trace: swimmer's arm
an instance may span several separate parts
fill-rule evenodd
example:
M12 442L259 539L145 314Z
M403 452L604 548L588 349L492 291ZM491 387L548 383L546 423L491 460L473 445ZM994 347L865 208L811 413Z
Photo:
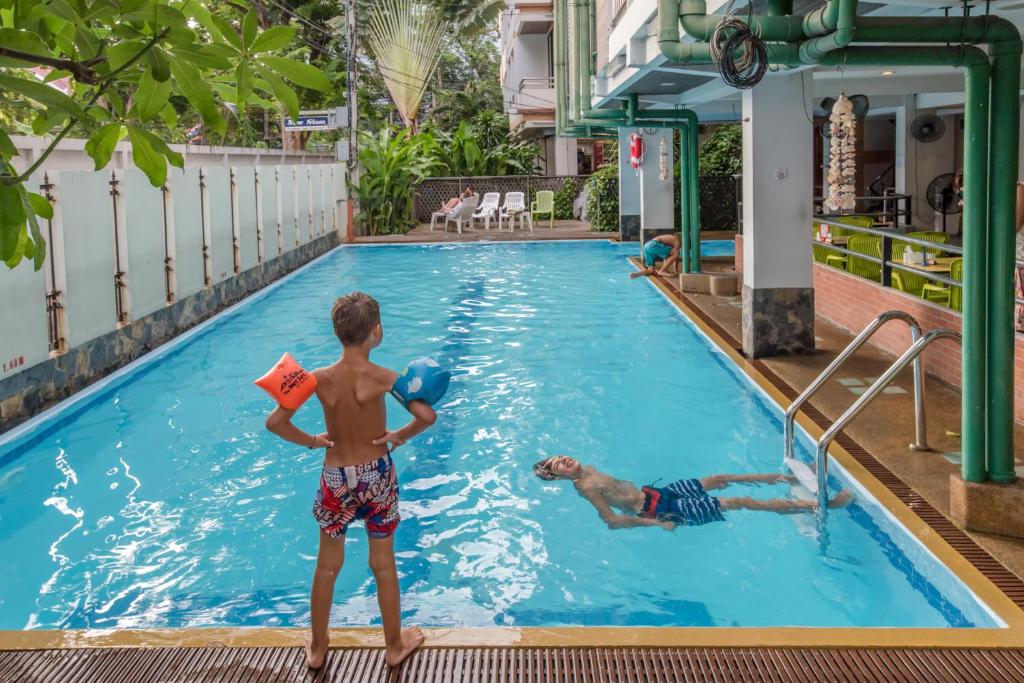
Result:
M666 274L671 266L677 262L679 258L680 242L674 241L670 255L665 259L659 272L659 274Z
M397 430L389 431L382 436L373 440L374 445L390 444L391 448L396 448L426 430L436 422L436 413L428 403L420 400L412 400L405 406L413 418L408 424ZM388 370L382 374L383 393L389 392L398 376L395 372Z
M602 495L589 489L581 489L580 493L595 507L602 521L611 529L616 529L660 525L661 523L657 520L617 514L609 506Z
M296 411L277 406L267 418L265 425L268 430L286 441L309 448L328 448L333 446L326 433L317 435L307 433L293 424L291 420Z

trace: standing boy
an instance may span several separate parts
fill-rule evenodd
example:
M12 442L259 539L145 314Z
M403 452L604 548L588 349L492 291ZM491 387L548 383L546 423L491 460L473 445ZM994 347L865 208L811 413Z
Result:
M425 401L409 401L407 408L414 418L401 430L387 431L385 397L394 384L398 374L370 362L369 353L380 344L383 336L378 302L362 292L353 292L337 300L332 311L333 328L344 349L341 358L331 366L312 371L317 381L316 394L323 408L327 430L325 434L309 435L290 422L295 411L277 407L266 420L267 429L286 440L310 448L326 448L324 464L312 512L320 527L318 558L311 591L311 640L306 649L307 666L316 669L324 663L329 643L329 619L335 581L343 563L346 531L352 521L364 520L369 538L369 564L374 574L385 639L387 664L395 667L423 643L424 635L418 628L401 629L400 594L393 547L393 533L399 522L397 477L390 451L431 426L437 418L434 411Z

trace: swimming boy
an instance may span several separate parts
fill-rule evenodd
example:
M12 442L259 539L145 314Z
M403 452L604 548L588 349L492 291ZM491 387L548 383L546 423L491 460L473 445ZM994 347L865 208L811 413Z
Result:
M311 436L291 423L294 412L278 406L265 421L268 429L285 440L311 448L327 448L313 512L320 527L318 557L311 592L311 640L306 649L307 666L316 670L325 662L329 641L328 627L335 581L343 563L346 532L353 521L364 520L369 538L369 563L375 579L384 632L387 664L395 667L423 643L424 635L418 628L401 629L400 594L393 547L393 533L399 522L397 477L390 451L434 424L437 415L426 402L415 400L407 404L413 419L399 431L387 431L385 398L398 374L370 362L369 353L380 344L383 336L378 303L365 293L353 292L337 300L332 311L333 328L344 349L341 358L335 364L312 371L317 381L316 394L323 408L327 433Z
M669 274L669 268L678 263L681 244L681 236L677 234L667 234L657 236L644 244L642 254L644 265L643 269L630 273L630 279L642 276L665 275ZM660 269L656 269L656 265L659 260L663 262Z
M724 521L723 512L738 509L761 510L779 513L809 512L817 508L814 501L787 499L758 500L747 497L718 498L708 495L707 491L724 488L733 483L765 483L794 482L795 478L777 474L715 475L699 479L683 479L662 488L645 487L639 488L631 483L611 477L568 456L561 455L549 458L534 464L534 474L544 480L570 479L580 495L586 499L596 508L601 519L611 529L647 526L659 526L671 532L678 525L697 526L717 521ZM852 494L845 490L830 500L829 507L843 507L851 502ZM613 508L620 510L623 514L617 513Z

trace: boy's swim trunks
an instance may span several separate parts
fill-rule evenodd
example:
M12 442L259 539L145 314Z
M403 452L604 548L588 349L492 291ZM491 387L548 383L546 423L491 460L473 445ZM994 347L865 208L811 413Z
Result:
M313 514L322 530L336 540L345 536L348 527L354 520L364 520L368 534L371 538L386 538L392 534L400 521L398 506L398 491L396 471L390 455L386 455L376 460L355 466L341 467L324 465L320 484L313 507Z
M719 500L706 492L698 479L682 479L662 488L642 487L645 497L643 509L639 514L640 517L674 522L688 526L697 526L716 521L724 521L720 508Z
M659 260L665 260L671 254L672 248L668 245L658 241L655 238L645 243L643 249L645 265L652 266Z

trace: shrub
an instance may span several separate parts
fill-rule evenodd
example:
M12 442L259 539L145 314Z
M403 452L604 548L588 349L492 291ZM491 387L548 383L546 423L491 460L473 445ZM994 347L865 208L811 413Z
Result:
M738 124L727 124L719 126L701 146L699 152L699 169L700 175L731 175L742 172L742 127Z
M619 227L618 167L617 162L613 163L605 163L587 179L586 184L588 189L587 206L588 218L594 231L616 231Z
M578 193L576 183L571 179L566 178L562 186L554 194L554 211L556 220L569 220L573 218L573 204Z
M370 235L404 233L414 224L412 213L412 199L414 186L432 171L437 164L435 153L437 144L430 132L413 135L406 131L397 132L387 127L375 134L364 134L360 136L359 160L363 170L358 184L353 186L360 205L359 220Z

